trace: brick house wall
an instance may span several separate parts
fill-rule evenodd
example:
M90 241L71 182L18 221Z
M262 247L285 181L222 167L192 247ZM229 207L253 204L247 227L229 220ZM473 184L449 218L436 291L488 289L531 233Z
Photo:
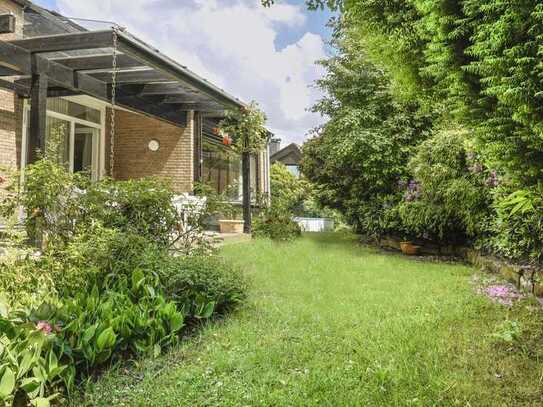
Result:
M21 158L22 121L22 99L18 98L11 90L0 89L0 166L14 170L20 168ZM7 0L0 0L0 14L6 14L11 13L16 16L16 33L0 34L0 40L7 41L22 37L24 20L22 7L11 1Z
M181 128L148 116L121 110L116 110L114 150L114 178L119 180L134 179L150 176L162 177L171 181L173 189L178 193L192 192L193 188L194 166L193 167L194 141L193 135L194 121L193 113L189 111L187 128ZM111 110L107 109L105 147L106 155L105 159L106 171L110 176L110 131L109 127ZM149 150L148 144L153 138L161 144L159 150L155 152Z

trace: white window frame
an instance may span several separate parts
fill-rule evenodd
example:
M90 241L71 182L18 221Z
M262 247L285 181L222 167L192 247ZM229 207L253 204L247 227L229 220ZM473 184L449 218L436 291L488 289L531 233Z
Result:
M74 157L75 126L78 124L99 130L97 136L93 136L92 166L91 175L91 180L100 180L105 174L105 132L106 110L107 104L86 96L72 96L61 98L69 101L100 111L100 123L92 122L49 110L46 111L47 116L63 120L69 123L70 126L69 145L70 143L69 168L73 173ZM24 182L24 170L27 164L27 156L28 136L27 132L30 108L28 101L24 99L23 108L22 139L21 158L21 182Z

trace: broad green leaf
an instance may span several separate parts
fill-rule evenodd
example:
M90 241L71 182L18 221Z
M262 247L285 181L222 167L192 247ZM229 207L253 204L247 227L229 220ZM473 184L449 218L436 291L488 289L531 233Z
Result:
M27 393L31 393L38 389L41 383L39 379L35 377L29 377L31 378L26 378L22 380L19 386L22 389Z
M11 395L15 388L15 375L12 370L8 366L5 370L0 380L0 399L5 399Z
M174 313L170 318L170 327L173 332L180 330L184 323L184 318L182 314L180 313Z
M82 341L84 344L88 344L91 340L95 334L97 326L96 324L89 326L84 332L82 336Z
M210 302L208 303L207 303L203 311L202 317L205 318L210 318L214 311L215 307L215 302Z
M31 399L31 404L36 407L50 407L50 402L48 398L39 397L32 400Z
M26 351L25 351L22 359L19 365L17 376L18 379L22 377L31 369L33 361L35 363L36 360L38 356L36 355L32 352L28 350Z
M97 347L100 352L104 350L105 349L113 347L115 343L116 339L116 335L112 327L110 327L106 329L98 336L96 343Z
M48 372L50 373L58 367L58 359L54 351L52 349L49 354L48 367Z
M144 280L145 280L145 276L142 270L138 269L136 269L132 274L131 278L132 282L132 289L135 290L140 287Z
M0 317L4 318L8 318L9 310L8 302L6 297L2 294L1 296L0 294Z

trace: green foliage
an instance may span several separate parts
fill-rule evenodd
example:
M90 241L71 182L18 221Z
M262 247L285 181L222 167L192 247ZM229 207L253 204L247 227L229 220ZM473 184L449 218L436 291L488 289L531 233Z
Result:
M163 279L167 297L181 304L187 316L194 318L208 318L212 312L223 313L234 308L244 300L246 295L246 283L240 271L230 263L216 256L196 257L173 258L168 267L161 270L161 279Z
M357 231L372 235L389 233L462 243L473 243L499 255L518 260L541 261L541 179L543 172L543 108L541 104L543 73L540 61L543 44L543 5L537 0L516 1L486 0L400 1L348 0L340 3L343 13L335 26L334 39L339 47L339 53L325 62L327 76L318 83L328 94L314 109L331 118L320 134L304 146L306 174L317 186L319 202L341 211ZM393 189L397 182L413 180L419 188L416 199L404 200L406 193ZM463 140L446 139L442 132L434 129L457 129ZM391 141L393 147L386 147L378 136ZM402 124L391 131L387 123ZM497 173L501 185L496 188ZM469 153L477 159L466 158Z
M301 228L292 218L291 214L283 209L279 208L270 207L260 213L259 216L254 219L253 230L253 237L259 238L263 237L279 241L291 241L301 236Z
M218 193L215 187L204 183L196 183L195 188L195 194L206 199L206 210L207 214L229 219L238 219L241 214L241 208L231 202L233 196L237 195L238 185L239 184L233 184L222 193Z
M39 322L31 319L21 323L23 316L17 313L11 313L6 303L0 302L0 306L3 310L0 314L0 402L5 405L25 405L29 403L48 406L50 401L58 398L61 390L69 374L69 370L66 364L59 362L56 336L45 334L40 328Z
M308 198L311 193L311 185L303 178L298 178L289 171L286 166L281 163L274 163L271 168L270 174L271 188L271 205L277 208L280 208L297 215L303 214L304 201Z
M536 186L527 190L517 190L512 193L510 187L502 187L496 191L494 199L497 215L493 220L490 226L492 233L491 237L485 244L487 249L511 260L536 262L540 264L543 259L543 193L540 186Z
M162 180L148 178L144 179L121 181L113 181L108 179L88 185L85 192L81 198L80 206L85 209L83 215L87 219L101 222L104 227L114 229L125 232L137 234L164 247L168 247L172 239L171 235L176 230L180 220L178 212L173 204L174 193L169 184Z
M395 101L389 87L389 78L379 68L368 62L365 50L347 29L337 39L338 54L322 63L327 71L327 75L316 83L327 95L314 106L313 110L331 118L303 147L302 171L315 186L315 195L320 204L339 210L357 231L376 237L392 230L397 226L389 222L388 212L401 198L397 183L408 176L407 163L410 155L418 143L426 137L431 122L427 116L420 112L416 103Z
M192 215L191 207L181 213L172 203L173 193L166 183L156 180L117 182L107 180L92 184L83 178L68 173L59 165L46 159L28 167L26 186L19 199L28 214L26 226L38 236L45 234L46 241L40 254L27 249L26 255L0 263L0 295L5 296L7 301L0 301L0 400L10 402L21 397L23 402L44 405L73 388L76 381L93 373L97 367L105 366L127 355L149 354L157 357L163 348L176 344L187 319L207 319L218 313L227 311L242 301L245 287L241 275L224 262L202 256L201 241L194 238L207 212L205 206ZM7 211L14 210L17 197L9 196L3 207ZM187 237L188 246L181 250L177 247L180 237ZM194 257L178 257L173 254L189 253ZM183 274L185 261L188 271Z
M521 326L519 326L518 322L509 320L505 320L498 326L496 332L492 334L492 338L497 342L505 343L509 345L519 340L521 336L522 332Z
M433 137L423 142L409 163L410 172L415 180L416 184L411 183L399 208L399 215L405 229L414 237L457 243L463 243L468 239L483 235L489 219L491 198L487 184L493 173L477 161L475 154L466 150L467 135L459 131L449 130L439 132Z
M266 116L259 108L257 102L252 102L249 106L234 110L227 111L226 117L220 122L220 127L223 134L231 136L234 142L233 147L236 152L241 153L258 153L265 145L267 139L268 133L264 127L266 120Z

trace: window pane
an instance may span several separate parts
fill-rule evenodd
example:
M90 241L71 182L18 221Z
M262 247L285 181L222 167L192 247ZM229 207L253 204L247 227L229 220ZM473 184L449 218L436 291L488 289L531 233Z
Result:
M220 145L212 143L204 142L202 154L203 161L202 182L212 186L217 193L228 192L231 199L239 199L237 185L239 184L240 168L240 159L239 155L235 154L229 149Z
M101 123L100 118L101 118L101 114L99 110L93 109L65 99L59 98L48 98L47 103L47 109L52 111L66 115L83 120L99 124Z
M46 119L46 154L57 162L62 165L69 171L69 155L70 147L69 143L70 129L70 123L66 121L48 116Z
M93 144L96 139L97 129L92 128L82 125L76 124L75 128L74 145L74 172L86 172L90 175L92 174L93 152Z

